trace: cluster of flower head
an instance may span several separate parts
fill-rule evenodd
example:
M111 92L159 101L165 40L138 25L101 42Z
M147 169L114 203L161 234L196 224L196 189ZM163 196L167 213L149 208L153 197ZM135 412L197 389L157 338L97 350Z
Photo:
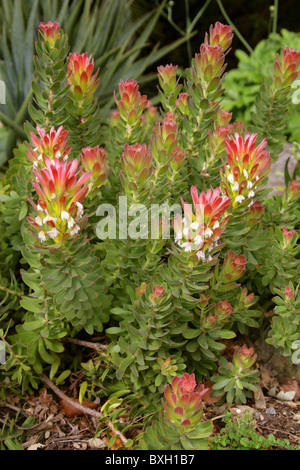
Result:
M68 144L68 131L61 126L56 130L52 127L48 135L44 129L37 126L37 132L39 137L35 135L32 131L30 132L32 144L32 148L29 144L28 147L27 156L31 162L34 168L44 168L46 164L46 158L47 158L53 161L54 159L67 161L71 150Z
M255 194L255 190L261 183L264 177L266 177L269 171L271 163L271 158L269 153L265 148L267 143L265 138L256 148L256 142L257 134L249 134L243 139L237 132L234 139L226 140L227 164L224 161L224 172L221 172L222 181L221 186L224 192L232 199L233 207L238 205L244 203L250 206L254 203Z
M61 161L55 158L53 161L46 157L45 162L46 167L40 170L33 169L36 180L32 184L39 198L37 206L30 197L29 200L36 212L36 218L28 217L28 220L31 225L38 233L38 237L41 242L47 241L48 243L52 241L56 244L61 244L66 237L73 237L80 231L83 217L83 200L88 191L86 183L91 176L91 173L84 172L80 177L78 169L78 161L74 160L69 162Z
M203 413L202 397L207 391L202 384L197 385L194 374L185 373L182 377L175 376L172 381L172 388L168 384L165 389L164 394L166 401L162 400L165 413L165 419L169 422L176 426L183 427L196 426L202 417Z
M225 195L221 195L221 189L210 190L206 193L202 192L199 196L196 186L192 186L191 193L194 209L194 213L191 204L184 202L181 198L184 215L183 219L178 212L173 222L173 226L175 234L175 241L184 251L192 254L196 254L199 260L208 261L212 259L209 253L218 246L220 236L224 229L228 220L229 216L222 217L230 205L230 198Z

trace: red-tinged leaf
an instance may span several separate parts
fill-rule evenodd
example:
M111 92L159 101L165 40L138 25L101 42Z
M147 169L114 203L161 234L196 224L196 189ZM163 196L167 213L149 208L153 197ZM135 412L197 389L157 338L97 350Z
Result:
M182 421L181 426L190 426L191 424L191 423L190 419L186 418L186 419Z
M182 407L181 406L177 406L174 410L174 413L178 414L182 416L184 416L184 411Z

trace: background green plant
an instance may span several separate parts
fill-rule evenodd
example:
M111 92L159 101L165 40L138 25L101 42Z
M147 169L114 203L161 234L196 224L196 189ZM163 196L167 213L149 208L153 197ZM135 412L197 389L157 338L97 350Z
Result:
M143 53L165 5L165 0L133 22L130 6L127 0L77 0L45 0L29 0L25 2L18 0L4 0L0 6L0 15L2 19L0 47L0 77L6 84L6 105L0 105L0 120L7 128L8 135L1 131L1 143L0 166L12 157L12 151L18 140L27 139L21 124L29 117L27 108L32 96L31 83L34 69L33 58L37 27L40 22L58 21L68 36L72 51L81 53L86 50L94 56L96 68L101 67L101 86L99 90L99 98L102 119L106 118L113 105L113 93L120 79L136 78L142 83L152 79L153 75L144 75L147 68L175 49L194 35L192 31L168 45L161 47L157 43L147 54L146 60Z
M252 52L238 49L235 52L238 62L237 67L229 70L225 78L224 83L225 91L223 104L225 108L232 112L235 120L242 121L247 124L251 124L251 113L255 108L254 104L255 96L259 91L260 87L263 82L264 78L271 75L274 60L277 53L280 53L282 47L290 47L299 50L300 46L300 34L283 28L279 33L270 33L268 37L262 40L257 44ZM291 102L289 109L289 115L286 132L289 142L300 140L299 121L300 112L298 106Z

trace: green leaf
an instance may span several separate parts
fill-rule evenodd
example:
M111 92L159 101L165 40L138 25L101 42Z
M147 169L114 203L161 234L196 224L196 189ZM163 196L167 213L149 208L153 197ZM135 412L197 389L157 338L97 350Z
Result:
M37 330L43 327L45 323L45 320L43 319L39 320L31 321L27 321L23 324L22 328L26 331L30 331Z
M188 329L183 332L183 337L187 339L192 339L197 337L201 334L201 330L197 329Z
M44 306L43 305L39 299L36 299L28 297L24 297L20 302L21 306L27 310L34 313L41 313L41 310L42 312Z
M134 360L134 356L128 356L122 360L117 371L116 376L118 380L121 380L126 370L133 361Z

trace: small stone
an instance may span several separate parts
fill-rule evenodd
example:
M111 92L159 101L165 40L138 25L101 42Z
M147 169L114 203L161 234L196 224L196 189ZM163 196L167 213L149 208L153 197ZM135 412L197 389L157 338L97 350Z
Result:
M269 415L276 415L276 409L275 411L274 407L269 407L266 409L266 413Z
M276 399L277 398L284 401L292 401L294 399L296 392L292 390L290 391L285 392L282 390L276 395Z

